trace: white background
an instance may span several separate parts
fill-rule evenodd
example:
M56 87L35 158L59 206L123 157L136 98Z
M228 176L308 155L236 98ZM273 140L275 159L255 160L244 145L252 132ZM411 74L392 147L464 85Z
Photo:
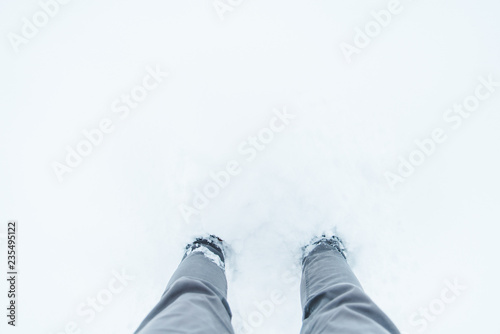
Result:
M426 327L424 333L500 333L498 318L498 258L499 190L500 88L455 130L442 119L446 110L475 92L479 76L500 78L500 6L494 1L435 0L401 1L404 10L348 64L339 47L341 42L353 43L354 30L372 20L369 12L386 8L388 1L246 1L220 19L211 1L74 1L60 7L58 14L16 53L8 39L9 32L20 34L23 17L30 17L41 8L36 0L2 1L0 8L1 32L0 93L0 233L5 233L8 219L19 220L19 293L18 326L10 329L2 312L1 333L63 333L67 323L76 322L81 333L131 333L157 301L181 258L184 246L195 234L216 233L234 248L229 263L229 296L236 330L257 309L254 303L266 300L276 288L288 298L253 333L299 333L301 314L298 288L279 280L284 273L300 274L297 264L301 246L314 235L335 227L349 247L351 264L365 288L403 332L421 333L408 319L441 295L445 280L457 280L468 288ZM242 171L191 224L184 223L177 206L191 203L194 191L210 181L209 172L222 170L229 160L245 161L237 149L241 143L267 126L275 108L286 108L297 117L250 163L242 163ZM95 128L103 118L112 118L116 129L60 183L52 168L53 161L64 162L67 145L74 147L83 139L82 130ZM428 137L436 126L444 129L449 138L406 180L392 191L383 174L397 169L399 156L407 157L416 147L414 141ZM111 110L112 102L141 82L148 66L158 66L171 75L123 120ZM136 278L89 322L76 312L77 307L106 288L114 272L123 270ZM5 279L0 284L1 305L7 304ZM6 262L5 235L0 236L2 262Z

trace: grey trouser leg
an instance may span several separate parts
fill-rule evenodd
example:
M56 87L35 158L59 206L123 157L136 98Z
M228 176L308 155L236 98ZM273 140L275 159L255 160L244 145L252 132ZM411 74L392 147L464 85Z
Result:
M331 333L354 334L366 333L375 334L400 333L393 323L383 312L366 294L344 258L336 249L331 246L320 244L304 259L301 287L301 298L303 313L303 323L301 334L314 334Z
M159 302L141 324L135 333L146 334L158 334L162 333L177 334L217 334L234 333L231 323L231 312L227 300L227 282L224 271L200 252L193 252L183 260L169 282L165 291Z

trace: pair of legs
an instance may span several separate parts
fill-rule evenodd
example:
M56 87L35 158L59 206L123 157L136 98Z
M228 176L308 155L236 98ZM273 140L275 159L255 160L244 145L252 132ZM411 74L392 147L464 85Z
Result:
M301 334L337 333L342 334L366 333L375 334L399 333L398 329L385 314L366 294L346 261L343 251L335 239L321 238L310 246L303 260L301 288L301 301L303 312L303 323ZM224 257L221 245L213 238L199 239L187 247L187 251L181 263L169 282L166 289L159 302L137 329L136 334L185 333L193 334L210 333L219 334L234 333L231 323L231 311L227 301L227 282L224 270Z

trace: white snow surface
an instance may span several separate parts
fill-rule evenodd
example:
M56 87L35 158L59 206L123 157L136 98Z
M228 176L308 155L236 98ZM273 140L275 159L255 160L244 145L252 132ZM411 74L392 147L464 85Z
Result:
M475 92L480 76L500 79L500 3L493 1L436 0L400 1L405 9L347 64L339 46L343 42L353 43L355 29L373 20L370 12L387 8L389 1L243 1L221 21L211 1L72 1L65 6L16 54L7 37L10 32L20 33L24 17L30 17L40 9L38 0L2 1L1 8L0 116L0 245L2 262L6 262L6 220L18 219L18 327L8 326L3 310L0 333L132 333L158 300L183 255L185 245L199 235L212 234L222 237L231 248L227 263L230 302L236 333L251 325L252 333L299 333L301 324L299 288L301 247L323 232L337 231L349 251L349 261L367 292L405 333L500 333L497 319L500 273L498 268L499 192L500 87L455 130L442 118L445 111ZM434 128L443 128L448 136L414 173L392 191L383 174L397 169L400 156L407 158L417 147L414 141L430 137ZM96 128L105 117L113 121L114 129L59 183L51 164L64 161L68 150L86 138L81 131ZM224 170L231 160L240 162L241 172L187 224L178 210L181 204L191 205L195 194L211 181L210 173ZM169 76L124 118L112 111L112 103L144 80L147 66L169 72ZM296 117L250 162L238 151L241 144L270 125L276 111L285 109ZM449 281L465 286L449 304L440 301ZM278 294L283 296L266 315L261 306ZM7 281L0 280L1 305L6 305ZM427 321L418 313L432 307L435 311ZM121 285L117 275L128 276ZM412 317L427 325L414 325Z

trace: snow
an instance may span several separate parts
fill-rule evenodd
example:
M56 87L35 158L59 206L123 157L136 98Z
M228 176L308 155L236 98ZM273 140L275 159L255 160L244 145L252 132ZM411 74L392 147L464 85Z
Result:
M227 263L230 302L234 315L233 323L238 333L299 333L301 322L299 290L301 248L317 235L336 230L346 244L350 263L365 289L405 333L500 333L496 316L500 273L497 267L500 187L498 150L500 115L500 88L455 128L443 118L448 109L474 94L482 76L500 80L498 3L442 0L400 1L405 9L348 63L339 46L342 42L353 43L354 31L374 19L369 12L388 8L389 1L330 2L326 1L244 1L221 20L211 1L73 1L61 7L45 26L15 54L7 36L9 32L21 33L22 19L40 10L37 0L2 3L0 102L0 207L1 233L6 235L6 222L11 218L19 221L19 298L18 329L0 323L1 333L132 333L159 299L168 280L182 258L185 245L198 235L216 234L232 247ZM430 138L435 128L442 128L447 137L404 182L391 189L384 175L397 170L400 156L406 159L418 148L414 141ZM60 183L53 169L54 161L64 163L68 146L73 149L85 138L81 131L98 128L108 118L114 127ZM229 183L186 223L178 206L192 205L196 192L212 182L211 172L232 171ZM129 114L113 112L113 103L143 84L149 69L168 73ZM294 116L282 131L272 131L272 139L250 160L249 139L269 127L278 111L285 109ZM411 319L423 321L422 310L437 309L447 284L456 281L467 288L424 322L427 326L411 324ZM118 271L130 277L121 291L105 298ZM0 236L0 248L5 252L5 239ZM6 282L1 280L0 291L6 292Z

